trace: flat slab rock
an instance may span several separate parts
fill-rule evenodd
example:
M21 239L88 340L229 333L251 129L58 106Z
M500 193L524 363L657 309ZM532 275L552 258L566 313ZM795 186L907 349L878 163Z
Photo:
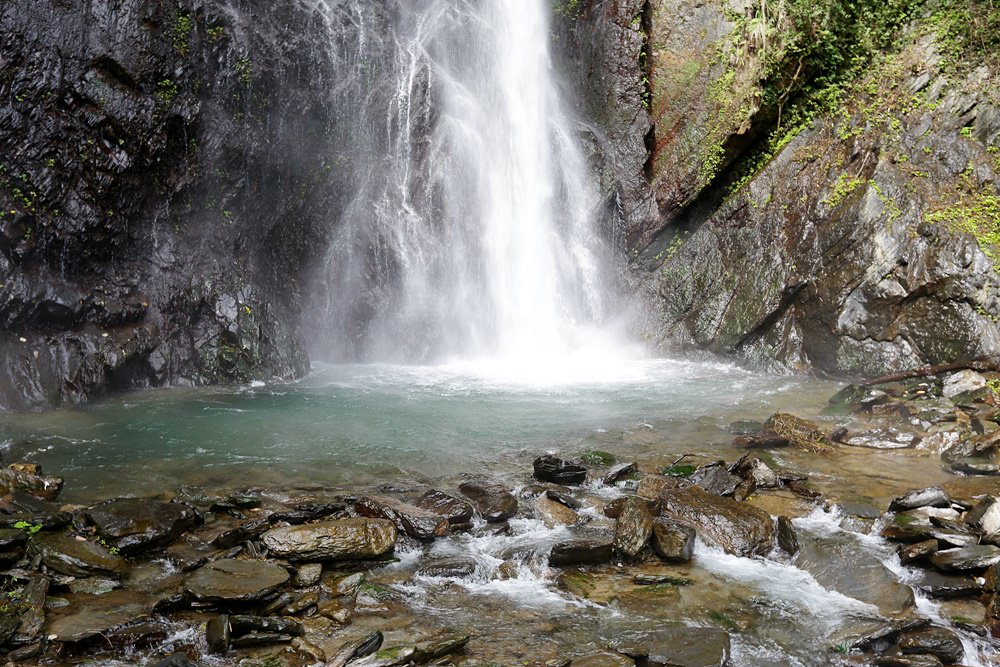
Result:
M463 495L469 498L482 517L488 522L502 522L512 517L518 512L518 501L508 489L499 483L481 479L469 479L460 484L459 489Z
M728 553L741 556L764 555L771 550L775 542L773 520L766 512L750 505L708 493L697 486L679 489L666 489L660 494L661 516L695 529L702 538L719 546Z
M171 543L186 531L198 525L202 521L199 512L192 506L184 503L138 498L118 498L95 505L85 512L86 519L95 526L102 536L109 539L123 554L133 554Z
M200 602L249 602L259 600L287 583L290 577L286 569L277 564L260 561L225 559L207 564L193 573L184 583L184 591Z
M403 503L391 498L380 496L367 496L358 499L354 506L358 514L371 518L382 518L392 521L398 530L416 539L423 541L430 541L437 537L442 537L448 533L449 525L449 520L436 512Z
M61 642L80 642L104 634L115 628L147 617L152 603L134 602L116 604L106 600L102 600L96 604L82 608L71 615L57 619L45 630L51 639Z
M635 659L644 660L643 664L653 667L724 667L728 665L731 652L731 639L726 631L716 628L691 627L679 626L664 629L646 637L633 645L618 647L618 651Z
M946 571L958 571L983 569L1000 562L1000 548L993 545L977 545L939 551L930 557L932 564L939 569Z
M74 577L102 576L116 578L124 576L129 569L123 558L111 552L102 545L62 533L51 533L43 531L33 536L28 545L29 553L39 556L44 564L51 570Z
M394 547L398 534L395 524L387 519L373 518L347 518L272 529L263 534L262 541L272 554L279 557L310 561L371 559L390 552Z

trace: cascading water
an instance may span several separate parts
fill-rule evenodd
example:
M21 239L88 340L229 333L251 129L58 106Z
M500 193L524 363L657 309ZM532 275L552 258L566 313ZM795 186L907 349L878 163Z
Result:
M608 347L611 316L606 278L610 271L609 252L594 226L600 201L574 130L576 125L562 103L550 55L548 3L531 0L409 0L397 3L319 1L332 35L332 53L346 78L334 85L335 131L341 133L343 153L335 157L337 168L352 174L328 251L316 279L314 358L339 361L435 362L459 358L495 358L532 365L565 357L586 347Z

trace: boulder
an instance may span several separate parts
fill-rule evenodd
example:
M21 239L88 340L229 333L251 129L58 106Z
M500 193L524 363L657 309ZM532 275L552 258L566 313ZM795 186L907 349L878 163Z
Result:
M959 371L948 376L943 380L942 387L942 394L947 398L953 398L961 394L968 392L972 392L986 387L987 382L985 377L979 373L972 370L967 369Z
M216 536L210 543L214 546L223 549L227 549L251 540L255 540L271 526L270 522L266 517L245 522Z
M623 507L631 496L624 496L615 499L606 504L602 510L605 516L612 519L617 519L620 515ZM660 509L658 501L653 500L640 496L634 496L642 499L651 515L656 516L660 515Z
M535 459L533 463L533 475L537 480L565 485L578 485L585 481L588 470L582 465L550 455L544 455Z
M595 535L591 537L580 537L556 543L551 549L549 560L549 566L560 566L594 564L601 564L611 561L613 550L613 538Z
M752 482L755 487L760 489L777 488L780 484L780 480L776 472L759 458L755 456L745 455L731 467L732 472L744 480Z
M637 464L633 462L615 465L601 478L604 485L612 486L625 479L637 472Z
M417 575L433 577L458 578L470 576L476 571L476 561L470 558L454 557L437 559L422 564L416 571Z
M616 551L625 557L634 558L643 550L653 531L653 518L648 509L645 501L634 496L630 496L626 499L616 520L613 544Z
M986 535L990 535L1000 533L1000 500L993 496L987 496L968 512L965 518L965 522L976 531Z
M0 496L16 492L22 492L41 499L51 501L58 497L63 487L63 480L59 478L46 477L8 468L0 470Z
M363 516L371 518L382 518L392 521L398 530L420 541L430 541L438 537L442 537L448 533L449 525L449 519L443 517L438 513L403 503L390 498L382 497L362 497L355 502L354 507L356 512Z
M663 629L641 639L634 649L620 649L632 657L644 660L643 664L652 667L726 667L729 663L731 644L729 634L723 630L716 628L677 626ZM636 651L635 656L630 651Z
M930 557L931 562L936 568L946 571L958 571L983 569L1000 562L1000 548L993 545L974 545L966 547L939 551Z
M102 545L66 534L41 532L32 537L28 546L29 553L39 556L43 564L51 570L74 577L82 577L97 576L119 578L125 575L128 570L125 560Z
M783 516L779 516L776 521L777 543L779 547L786 553L793 556L798 552L799 548L796 531L792 522L788 517Z
M50 639L61 642L80 642L100 636L111 634L115 629L148 617L150 609L149 605L139 602L128 602L111 605L102 600L99 604L86 605L76 609L71 615L61 617L49 625L46 632Z
M930 487L922 489L915 490L895 499L890 503L889 511L902 511L924 507L950 507L951 503L951 498L944 490L939 487Z
M961 640L953 631L939 627L933 627L902 634L898 641L899 648L905 654L922 654L935 656L945 663L956 663L961 661L964 655L964 650Z
M397 538L397 530L393 522L385 519L351 518L345 519L321 521L315 523L275 528L263 534L262 541L272 554L284 558L313 561L369 559L384 555L393 549Z
M479 479L469 479L460 484L459 490L470 499L475 507L486 521L491 523L504 521L514 516L518 510L517 500L509 490L501 484L487 480Z
M468 502L441 491L431 489L412 502L419 508L428 510L446 518L451 526L471 523L474 513L474 507Z
M91 507L83 514L87 521L94 525L102 536L112 542L124 554L135 554L154 548L168 545L188 530L200 524L202 520L200 513L192 506L182 502L164 502L152 499L132 498L117 498Z
M546 495L541 495L535 499L533 504L534 514L549 527L552 528L559 526L572 526L577 522L578 516L572 509L561 503L551 499Z
M700 467L688 477L689 481L710 493L721 496L731 496L742 482L741 478L729 472L722 463Z
M920 560L924 560L938 551L938 541L935 539L929 539L905 546L899 550L899 555L901 563L905 565Z
M295 584L299 587L310 587L320 582L323 570L322 564L318 563L305 563L300 565L297 569L295 577Z
M690 487L681 489L665 490L659 497L662 516L692 528L704 539L717 545L729 553L742 556L763 555L770 551L774 543L774 530L773 521L767 513L748 504L711 494L698 487Z
M183 588L185 592L199 602L226 603L240 603L257 601L267 596L287 583L289 579L288 571L278 564L260 561L224 559L209 563L193 573L184 583Z
M690 561L693 555L696 533L694 529L673 521L661 517L656 519L653 524L652 545L654 550L663 560L673 563L682 563Z
M945 575L932 570L921 570L915 579L907 582L933 598L946 599L980 595L983 591L982 579L970 576Z

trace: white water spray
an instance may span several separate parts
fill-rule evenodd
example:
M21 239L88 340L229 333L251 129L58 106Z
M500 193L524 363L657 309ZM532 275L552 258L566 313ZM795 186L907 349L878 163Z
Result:
M467 359L499 359L522 368L572 366L618 346L607 333L613 316L606 278L611 270L608 250L594 226L600 201L571 118L561 98L549 48L549 3L532 0L410 0L377 10L370 2L320 2L332 30L348 20L366 34L333 45L339 70L356 72L336 93L337 121L353 128L345 132L346 151L336 159L355 172L350 201L341 216L317 282L317 337L312 354L319 359L420 363Z

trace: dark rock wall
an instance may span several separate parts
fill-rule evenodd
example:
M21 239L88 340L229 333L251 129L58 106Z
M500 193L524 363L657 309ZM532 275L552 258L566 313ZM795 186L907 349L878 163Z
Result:
M328 123L323 101L334 80L315 44L325 34L318 15L293 2L267 7L248 1L209 0L205 2L8 0L0 10L0 299L0 408L21 409L78 400L109 390L170 384L221 382L302 373L307 367L296 324L301 299L300 274L323 239L325 214L338 188L326 169Z

